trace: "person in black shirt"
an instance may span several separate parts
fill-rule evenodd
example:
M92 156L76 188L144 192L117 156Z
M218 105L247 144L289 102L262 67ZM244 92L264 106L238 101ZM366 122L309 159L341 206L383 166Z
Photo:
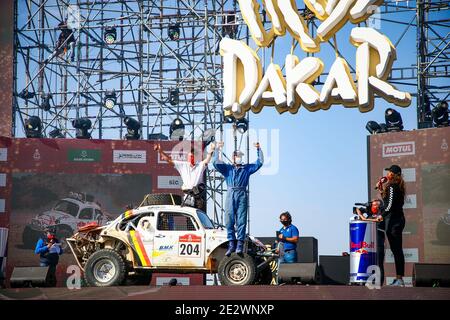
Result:
M396 286L404 286L403 275L404 277L405 260L402 245L402 233L405 226L405 218L403 210L405 195L405 183L402 177L402 173L401 168L397 165L392 165L391 167L384 169L388 171L387 176L387 181L385 185L381 183L378 185L385 207L382 215L385 223L385 232L389 242L394 258L396 270L396 278L391 285Z

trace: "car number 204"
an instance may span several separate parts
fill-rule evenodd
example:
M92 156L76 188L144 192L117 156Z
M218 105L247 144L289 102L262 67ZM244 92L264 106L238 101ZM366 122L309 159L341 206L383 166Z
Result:
M179 256L199 257L200 255L200 243L179 243Z

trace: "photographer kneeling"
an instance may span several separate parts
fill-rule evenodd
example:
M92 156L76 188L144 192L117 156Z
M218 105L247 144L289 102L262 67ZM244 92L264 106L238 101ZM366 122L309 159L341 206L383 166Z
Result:
M370 202L366 208L362 207L358 208L355 208L356 212L361 220L368 221L377 222L377 257L378 265L380 269L380 284L383 285L384 281L384 258L385 250L384 246L385 240L385 223L382 216L383 210L383 201L379 199L375 199Z

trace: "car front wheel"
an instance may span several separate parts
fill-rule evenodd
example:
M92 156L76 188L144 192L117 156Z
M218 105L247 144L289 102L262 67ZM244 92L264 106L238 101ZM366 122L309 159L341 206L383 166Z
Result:
M249 285L255 283L256 273L256 267L255 262L253 258L247 254L238 254L234 253L229 257L225 256L222 260L219 265L218 271L219 279L222 285Z
M102 249L92 254L87 261L85 268L85 280L89 286L105 287L110 286L117 286L122 284L125 279L127 271L125 262L122 256L117 251L109 249Z

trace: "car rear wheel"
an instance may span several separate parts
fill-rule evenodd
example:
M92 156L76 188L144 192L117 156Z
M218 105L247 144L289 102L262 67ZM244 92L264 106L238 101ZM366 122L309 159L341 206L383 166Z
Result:
M85 280L89 286L105 287L110 286L117 286L122 284L125 279L126 273L126 265L124 259L117 251L109 249L102 249L92 254L87 261L85 268Z
M256 273L256 267L255 262L253 258L247 254L238 254L234 253L229 257L225 256L219 265L218 272L219 278L222 285L249 285L255 283Z

